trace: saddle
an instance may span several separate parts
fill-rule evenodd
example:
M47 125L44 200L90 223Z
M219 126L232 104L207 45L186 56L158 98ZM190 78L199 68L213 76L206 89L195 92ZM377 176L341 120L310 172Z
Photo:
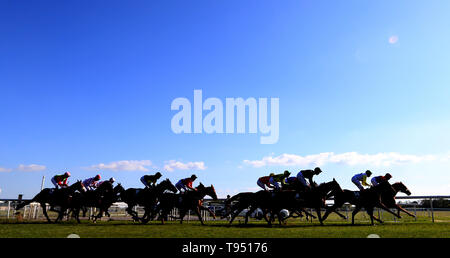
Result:
M352 192L354 193L354 197L357 199L361 198L360 197L360 193L361 192L357 191Z

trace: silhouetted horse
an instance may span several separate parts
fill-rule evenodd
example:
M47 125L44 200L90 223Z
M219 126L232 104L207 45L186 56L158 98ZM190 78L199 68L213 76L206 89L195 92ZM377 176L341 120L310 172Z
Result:
M121 193L120 197L123 202L125 202L128 206L126 210L132 217L135 222L140 220L145 223L151 218L153 218L155 212L155 208L159 197L167 190L175 193L179 190L173 185L169 179L161 181L162 182L152 188L136 189L138 188L130 188ZM138 217L138 213L132 210L136 205L143 206L145 210L144 216L141 218Z
M81 204L83 211L83 216L85 216L88 207L99 208L99 213L92 216L94 223L97 219L102 217L104 213L109 216L108 209L113 203L117 201L118 197L118 192L124 190L122 186L119 183L114 189L111 181L104 181L99 187L92 191L89 191L85 193L81 194Z
M66 210L72 206L72 198L75 192L76 191L85 192L86 190L81 181L77 181L77 182L65 188L58 189L50 188L45 188L33 198L20 204L16 208L16 210L20 209L32 202L39 202L43 210L43 213L49 223L51 223L51 221L47 214L46 207L47 202L51 207L59 206L60 210L58 211L59 215L55 221L61 220Z
M340 186L334 178L331 182L323 183L306 191L299 192L297 191L286 191L274 192L269 198L265 200L265 205L270 212L271 216L269 223L270 226L274 218L274 216L279 214L282 209L295 210L302 208L312 208L316 210L317 216L319 220L320 224L323 224L321 216L321 208L325 206L325 202L327 197L332 196L342 191ZM278 216L279 222L281 225L282 220L281 216Z
M347 202L356 206L352 214L352 224L354 224L354 219L355 215L359 212L361 208L364 208L371 219L371 224L374 224L373 220L376 220L381 223L383 222L379 219L374 217L373 214L374 208L377 207L381 208L394 215L395 216L399 217L398 215L389 210L389 208L384 205L381 199L381 194L386 194L386 196L395 196L396 193L388 181L385 181L376 186L366 189L362 191L356 191L344 190L340 193L336 194L334 200L334 206L328 207L323 219L326 219L329 214L336 209L340 207Z
M380 219L373 216L373 211L375 207L383 209L397 217L400 218L400 215L398 215L389 210L389 207L384 204L387 203L393 208L397 208L396 206L394 196L403 188L400 184L395 185L399 190L395 190L388 181L379 184L378 185L362 191L355 191L345 190L335 196L333 205L327 208L324 217L324 221L328 216L329 214L346 203L349 203L355 205L355 209L352 214L352 224L356 223L355 222L354 218L361 208L365 208L370 218L372 226L374 218L377 222L384 223ZM410 190L405 189L405 193Z
M184 193L178 194L169 193L165 193L161 196L160 201L158 208L160 211L160 217L162 224L163 224L171 210L174 208L178 208L180 216L179 219L182 224L184 217L189 210L193 210L197 215L202 225L204 225L203 219L200 212L202 210L207 210L215 219L215 214L208 208L203 206L203 198L207 195L214 199L212 200L217 200L217 195L213 186L206 187L201 183L197 187L195 191L188 191Z
M247 224L250 213L251 215L258 207L262 210L265 218L269 225L274 221L274 216L277 215L280 223L281 225L282 218L277 214L283 209L287 209L295 213L305 212L309 216L314 216L306 212L304 208L315 208L321 223L322 223L320 216L320 208L325 206L325 199L336 192L342 191L338 183L333 178L333 181L319 185L314 184L313 188L305 191L305 187L291 188L293 190L273 191L259 191L255 193L247 192L238 194L229 199L224 205L230 207L233 201L238 202L230 209L232 215L230 221L230 225L237 215L245 209L250 208L246 214L245 219L245 224ZM266 216L269 212L271 216L269 220ZM346 217L340 214L338 215Z
M276 204L279 200L273 197L278 195L278 198L291 198L289 201L290 203L282 207L281 209L289 209L291 214L296 213L301 217L303 211L308 217L317 218L305 210L304 207L300 207L293 198L305 195L311 195L304 193L308 190L299 183L295 184L286 185L281 192L261 191L255 193L251 192L245 192L237 194L225 201L225 206L228 211L222 218L231 215L231 218L229 222L231 224L234 220L243 210L248 209L245 220L245 224L247 224L249 215L257 208L262 209L264 214L267 214L273 205L269 204L269 200ZM342 191L338 183L333 178L332 182L336 191ZM335 191L328 191L328 196L334 192ZM318 186L314 183L312 190ZM268 217L264 216L264 217L268 223L269 221ZM280 202L280 203L284 203L287 199ZM232 202L236 202L233 206ZM279 215L278 219L282 219ZM341 216L345 216L338 213ZM294 217L292 214L290 217ZM271 219L273 222L273 217ZM308 198L310 197L304 196Z
M224 218L230 215L231 215L231 220L230 218L229 225L230 223L231 225L234 220L243 210L247 209L251 206L256 204L255 197L255 193L251 192L243 192L235 195L225 201L225 209L228 211L221 217ZM235 205L232 205L233 202L236 202Z
M232 224L234 220L240 213L246 209L250 209L252 205L253 206L257 206L257 202L255 198L256 194L257 195L263 194L264 190L262 190L256 193L252 192L245 192L239 193L224 202L226 213L220 218L224 218L230 216L229 224ZM302 211L306 213L308 217L313 215L301 209L296 209L294 212L301 214ZM249 223L248 222L248 217L246 216L245 224ZM267 209L264 213L264 214L268 213ZM266 222L268 219L265 215ZM232 204L234 201L234 205Z
M381 199L383 204L384 204L389 208L393 208L397 209L398 213L398 217L401 217L399 212L403 211L410 216L415 217L415 215L413 215L396 203L395 199L396 193L400 192L404 193L409 196L411 193L407 187L401 182L398 182L391 185L394 190L394 193L390 192L383 192L381 195Z

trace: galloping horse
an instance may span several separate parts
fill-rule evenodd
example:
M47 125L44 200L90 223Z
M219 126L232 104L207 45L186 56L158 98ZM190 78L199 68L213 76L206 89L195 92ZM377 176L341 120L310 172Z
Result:
M245 209L247 209L251 206L256 204L254 200L254 197L255 193L251 192L244 192L236 194L229 199L225 201L225 209L229 211L221 217L224 218L228 216L229 215L231 215L231 220L230 218L229 224L232 224L237 215ZM232 202L236 202L237 203L233 206L232 207Z
M87 210L86 207L92 207L99 208L99 213L92 216L94 223L98 219L102 217L104 213L109 216L108 210L111 205L118 200L118 194L124 190L120 183L114 189L111 181L104 181L98 188L93 191L89 191L81 195L80 204L83 210L83 216L85 216Z
M42 207L43 213L49 223L52 222L48 216L46 209L46 203L48 203L51 207L58 206L60 207L59 214L55 222L56 222L62 218L65 212L72 204L72 198L75 191L85 192L86 190L81 181L77 181L77 182L73 184L68 187L59 189L50 188L46 188L41 191L34 197L31 200L23 202L16 207L16 210L18 210L29 204L29 203L36 202L40 203L41 207Z
M249 215L258 208L262 209L264 214L271 213L271 221L273 221L273 216L282 209L287 209L299 214L305 212L307 216L316 217L304 210L309 207L316 208L319 204L320 208L324 206L325 198L333 195L337 192L343 191L342 190L334 178L331 182L320 185L320 187L314 184L312 189L306 192L305 189L301 184L291 185L278 192L273 192L261 190L255 193L251 192L245 192L237 194L225 202L225 207L230 211L222 217L231 216L229 223L231 224L239 213L246 209L250 208L245 217L245 224L247 224ZM265 215L264 217L270 226L271 224ZM232 201L237 203L235 205L231 206ZM345 217L343 214L338 213L340 216ZM277 217L281 220L280 216Z
M153 213L159 196L167 190L174 192L178 191L168 178L165 180L161 181L161 183L152 188L139 189L135 188L130 188L121 193L120 197L122 201L126 203L128 206L126 210L132 217L134 221L148 222L149 216L152 217L149 213ZM145 215L140 219L137 212L133 211L133 207L137 205L143 206L145 210Z
M371 224L374 224L373 219L381 223L383 222L379 219L374 217L373 214L374 207L379 207L400 218L400 216L392 212L384 203L387 202L391 205L396 208L395 205L392 205L392 200L395 204L394 198L397 192L390 184L391 183L387 182L383 182L376 186L362 191L357 191L343 190L340 194L335 195L334 204L330 207L328 207L326 212L324 216L324 221L328 216L329 214L337 209L347 202L351 204L355 205L355 209L352 214L352 224L354 224L354 217L359 211L363 206L367 212L371 219Z
M404 209L399 205L395 202L395 197L398 192L401 192L409 196L411 193L407 187L401 182L398 182L391 185L394 190L394 192L383 192L381 195L381 199L383 204L384 204L389 208L393 208L397 209L398 213L398 217L402 217L400 215L401 210L407 214L412 217L416 217L415 216Z
M193 210L197 215L202 225L204 225L203 219L201 215L200 210L207 210L215 219L215 215L209 208L202 206L203 198L207 195L214 199L212 200L217 200L217 195L213 186L206 187L201 183L197 186L195 191L190 191L180 194L167 193L163 194L160 198L160 202L158 208L161 212L160 217L162 224L163 224L169 213L173 208L178 208L180 216L180 223L182 223L185 215L189 210Z
M340 186L334 178L331 182L323 183L307 191L297 192L299 191L286 191L274 192L271 196L267 201L266 206L270 210L271 216L269 223L270 226L273 220L275 215L279 213L282 209L294 210L298 210L301 208L312 208L316 210L317 216L321 225L323 225L323 221L321 217L321 208L325 206L326 197L333 196L342 191ZM280 225L282 220L278 215Z
M352 213L352 226L354 223L354 219L355 215L359 212L361 208L365 208L367 213L371 219L371 225L374 225L374 219L381 223L384 223L380 219L373 216L373 211L375 207L381 208L387 211L400 219L400 216L391 211L382 203L381 198L382 193L387 193L392 196L395 196L395 191L389 182L385 181L376 186L373 187L360 192L360 197L355 205L355 209Z

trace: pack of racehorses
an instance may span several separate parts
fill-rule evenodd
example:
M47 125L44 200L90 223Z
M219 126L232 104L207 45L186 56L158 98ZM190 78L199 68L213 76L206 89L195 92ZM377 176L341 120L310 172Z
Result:
M110 216L108 209L116 202L123 202L127 204L127 213L131 216L134 221L138 221L146 223L158 216L162 223L167 220L170 212L173 208L178 208L182 221L185 214L190 210L194 211L203 225L203 221L201 210L206 210L210 212L212 216L216 215L208 208L204 207L203 202L205 196L208 196L217 201L217 195L213 186L205 186L201 183L196 187L196 191L190 191L183 193L175 194L178 190L169 179L162 181L154 187L150 188L134 188L124 189L122 185L118 184L114 187L112 183L108 181L103 182L99 187L91 191L87 191L80 180L68 187L59 189L51 188L45 188L32 199L21 203L16 206L16 211L33 202L38 202L41 206L45 217L49 223L61 221L65 215L71 214L80 224L80 212L84 218L88 208L94 207L100 211L92 217L94 223L104 215ZM47 212L47 204L50 205L51 210L59 213L55 221L51 220ZM144 209L144 215L140 218L134 208L138 205Z
M80 212L84 218L88 208L94 207L98 209L98 213L91 216L94 223L104 215L110 216L108 210L115 202L122 202L127 204L126 211L134 221L146 223L157 218L163 224L169 217L179 219L181 224L188 211L192 211L197 215L200 222L204 226L204 219L201 211L205 210L215 218L215 213L209 208L204 206L204 199L207 195L214 200L218 200L214 186L205 186L201 183L193 190L180 193L168 178L153 187L124 189L120 183L115 186L110 182L106 181L93 191L87 191L80 180L68 187L59 189L51 188L45 188L32 199L21 203L15 209L20 209L32 202L40 203L44 215L49 223L61 221L65 215L71 214L80 224ZM318 219L321 226L331 213L335 213L345 219L347 218L336 210L348 202L355 206L352 215L352 225L356 215L363 207L369 216L372 226L375 221L383 223L382 219L374 217L374 208L380 208L401 219L400 212L404 212L410 216L415 217L396 203L395 196L400 192L410 195L411 193L403 183L399 182L391 184L387 181L362 191L343 190L334 178L332 181L319 184L313 184L309 189L299 185L291 185L278 191L271 191L245 192L239 193L224 201L225 212L221 218L229 217L229 225L245 210L245 225L252 213L258 209L263 212L262 216L270 227L277 217L280 225L288 218L305 214ZM58 212L56 220L52 222L47 213L46 205L50 205L50 210ZM137 206L142 207L145 213L141 216L133 209ZM179 217L174 217L169 214L175 208L179 209ZM289 210L289 216L281 216L283 210ZM335 200L333 205L327 205L326 201L331 199ZM315 215L308 212L308 210L315 210ZM397 212L390 211L395 208Z

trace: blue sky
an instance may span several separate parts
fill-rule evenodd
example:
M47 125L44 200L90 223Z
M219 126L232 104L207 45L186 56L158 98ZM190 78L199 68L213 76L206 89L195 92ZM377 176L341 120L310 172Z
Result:
M352 175L370 169L377 174L392 173L395 181L403 181L414 194L449 194L450 136L450 76L448 72L450 56L449 1L183 1L19 1L1 1L0 6L0 198L13 198L22 192L28 199L38 192L42 176L46 176L46 186L50 187L50 176L69 170L73 176L71 180L88 178L99 172L105 178L114 177L126 187L140 187L139 176L160 171L174 182L195 172L202 183L214 185L221 196L256 189L257 177L288 169L295 172L320 165L324 172L316 180L321 182L336 178L343 188L354 189L350 181ZM259 144L259 134L173 134L170 125L174 113L169 106L176 97L192 99L194 89L201 89L205 98L280 98L280 135L277 144ZM169 169L163 167L179 161Z

